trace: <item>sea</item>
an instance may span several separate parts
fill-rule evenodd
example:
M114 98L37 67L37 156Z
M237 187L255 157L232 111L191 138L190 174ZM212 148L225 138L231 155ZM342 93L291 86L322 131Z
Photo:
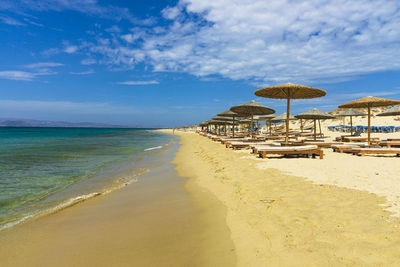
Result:
M151 172L161 162L155 159L162 153L170 149L177 144L177 137L149 129L93 128L27 128L5 127L0 129L0 230L8 228L33 218L57 211L85 200L102 194L106 194L135 182L145 173Z

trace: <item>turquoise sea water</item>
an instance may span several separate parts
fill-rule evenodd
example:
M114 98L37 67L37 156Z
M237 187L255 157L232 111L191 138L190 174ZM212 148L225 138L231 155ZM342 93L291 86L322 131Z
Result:
M173 137L155 131L142 129L54 128L0 128L0 230L37 215L70 205L96 195L114 190L132 182L140 175L152 169L151 163L148 159L153 156L173 142Z

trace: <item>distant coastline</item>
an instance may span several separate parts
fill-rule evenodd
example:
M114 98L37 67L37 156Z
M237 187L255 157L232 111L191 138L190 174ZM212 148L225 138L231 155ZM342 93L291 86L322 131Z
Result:
M75 122L55 121L40 120L24 119L5 118L1 119L0 117L0 127L49 127L72 128L143 128L141 127L130 126L122 125L116 125L100 123L85 122L81 122L73 123Z

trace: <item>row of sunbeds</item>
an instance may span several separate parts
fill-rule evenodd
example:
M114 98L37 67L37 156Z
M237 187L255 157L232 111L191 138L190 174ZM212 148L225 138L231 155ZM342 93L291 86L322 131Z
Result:
M324 155L322 149L315 145L289 146L282 146L278 144L268 141L266 137L258 137L234 138L230 137L214 136L210 134L203 134L206 136L215 141L219 141L227 147L236 150L238 149L249 148L252 150L255 155L259 155L260 157L265 159L269 155L291 155L304 156L308 157L311 156L314 158L318 155L322 160Z
M274 144L269 138L264 136L246 137L238 137L220 136L209 134L202 134L215 141L219 141L227 147L236 150L238 149L249 148L257 155L264 158L271 154L286 155L311 156L314 158L318 155L322 160L324 155L322 148L331 148L335 151L340 153L349 152L355 155L363 156L367 154L395 154L396 156L400 156L400 148L395 146L400 146L400 139L391 139L380 141L379 138L374 138L374 146L359 141L365 141L365 138L350 138L344 141L351 141L349 142L334 141L328 142L313 140L291 141L286 145L284 142L278 143L281 138L274 139Z

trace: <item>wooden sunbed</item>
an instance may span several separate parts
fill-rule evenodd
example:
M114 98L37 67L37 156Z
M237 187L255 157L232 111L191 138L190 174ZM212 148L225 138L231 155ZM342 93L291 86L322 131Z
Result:
M252 148L252 153L255 154L257 154L258 150L264 148L275 147L279 147L279 145L274 144L270 144L256 143L258 144L254 144L250 145L251 150Z
M379 142L379 145L385 147L391 148L393 146L400 146L400 141L383 141Z
M357 142L366 141L369 139L366 137L343 137L344 141L351 142ZM377 141L380 139L377 137L371 137L370 140Z
M305 146L281 147L257 147L256 149L259 156L265 159L269 154L290 155L306 155L307 157L311 154L314 159L316 155L320 155L320 159L323 159L323 150L314 145L307 145Z
M264 138L267 140L281 140L286 138L286 136L268 136ZM293 136L289 136L289 140L290 139L296 138Z
M314 136L314 133L300 133L300 136L307 136L305 137L310 136ZM323 136L325 135L321 133L317 133L316 136L324 137Z
M271 145L271 143L265 143L264 141L260 141L258 142L231 142L228 144L226 144L226 147L229 148L229 147L233 149L234 150L236 150L240 148L248 148L253 145Z
M331 142L315 141L317 142L311 141L306 141L304 142L289 142L289 145L297 146L310 145L315 145L319 147L331 147L333 145L343 145L343 142ZM280 145L285 146L285 144L283 143Z
M396 154L396 156L400 156L400 148L353 148L352 151L353 155L358 155L363 156L366 154Z
M234 141L240 141L245 139L242 137L236 137L234 138L230 138L220 139L221 143L224 144L227 142Z
M353 152L351 151L356 148L360 148L360 147L368 144L364 143L362 144L346 144L332 145L331 147L333 150L333 152L337 152L342 153L345 151Z

